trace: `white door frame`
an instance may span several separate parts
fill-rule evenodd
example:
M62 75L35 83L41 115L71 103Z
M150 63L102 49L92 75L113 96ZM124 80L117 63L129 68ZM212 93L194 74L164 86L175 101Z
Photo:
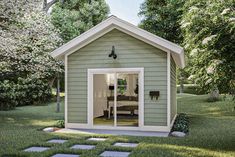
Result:
M89 128L100 129L120 129L137 130L141 129L144 125L144 68L106 68L104 69L88 69L87 74L88 87L87 90L88 98L87 96L88 105L87 103L88 109L87 114L88 124ZM111 126L97 126L93 125L93 78L94 74L106 74L109 73L138 73L138 77L139 91L138 98L139 102L138 107L138 123L139 123L138 127L129 127L115 126L117 125ZM116 101L114 101L114 115L116 115ZM114 119L114 123L116 122Z

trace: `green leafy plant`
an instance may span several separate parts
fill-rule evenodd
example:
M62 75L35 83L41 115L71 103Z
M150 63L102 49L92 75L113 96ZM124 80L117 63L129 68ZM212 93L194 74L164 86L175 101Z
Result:
M65 121L63 120L58 120L56 123L56 127L60 128L64 128L65 126Z
M209 97L205 100L208 102L214 102L222 100L218 97L219 98L215 97Z
M1 98L0 105L0 110L7 110L14 109L16 106L33 105L44 103L51 99L52 95L52 94L49 84L44 81L39 79L25 78L27 79L22 78L18 78L16 81L12 81L8 80L0 81L0 100Z
M17 2L9 0L2 0L0 3L0 10L6 10L1 12L0 13L0 19L5 19L0 21L0 42L1 40L0 50L0 110L7 110L12 109L16 106L25 105L31 105L41 103L50 100L51 94L51 87L56 73L59 73L63 72L63 62L57 61L50 56L50 52L63 42L59 35L59 34L51 22L49 15L42 11L41 5L41 1L37 0L33 1L22 0Z
M235 22L234 18L235 14L234 9L234 0L218 1L191 0L185 2L183 9L184 10L182 15L181 22L181 28L183 36L184 44L185 51L188 59L188 67L191 75L190 77L197 84L213 96L213 92L218 91L217 97L221 93L231 93L232 89L232 82L234 81L235 67L235 52L234 54L235 46Z
M178 114L176 118L173 126L171 131L178 131L186 133L190 132L189 131L189 119L187 115L183 113L179 113L181 114Z

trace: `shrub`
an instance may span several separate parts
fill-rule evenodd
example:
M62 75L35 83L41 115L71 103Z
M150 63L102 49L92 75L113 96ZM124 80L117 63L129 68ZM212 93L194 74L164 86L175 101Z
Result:
M214 102L222 100L220 99L222 98L217 97L219 98L215 97L209 97L205 100L208 102Z
M190 132L189 131L189 120L186 114L182 113L181 113L179 114L178 114L176 118L171 131L178 131L186 133Z
M34 104L43 103L47 101L51 98L52 94L51 93L51 89L48 83L41 81L43 80L35 79L28 79L18 78L17 81L12 81L6 80L0 81L0 110L8 110L13 109L17 106L30 105Z
M195 84L184 84L184 87L183 92L185 93L199 95L207 94L207 92L201 89L200 86L199 86ZM181 92L180 91L180 87L181 86L177 85L177 93Z
M56 127L60 128L64 128L65 126L65 121L63 120L58 120L56 124Z

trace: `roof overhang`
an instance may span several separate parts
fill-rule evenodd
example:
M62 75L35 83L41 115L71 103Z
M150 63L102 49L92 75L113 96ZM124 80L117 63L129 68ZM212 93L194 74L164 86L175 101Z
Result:
M183 48L169 41L155 35L125 21L118 18L114 16L110 16L110 17L79 36L73 39L67 43L58 48L51 53L51 57L58 59L63 59L65 55L69 55L85 46L90 43L94 41L100 37L114 29L117 29L127 34L144 42L162 50L166 52L170 52L175 62L180 68L184 68L185 66L184 56L184 52Z

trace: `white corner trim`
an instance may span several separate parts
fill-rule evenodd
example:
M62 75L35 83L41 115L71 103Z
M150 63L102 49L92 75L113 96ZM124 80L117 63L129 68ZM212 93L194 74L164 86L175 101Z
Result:
M108 32L116 28L123 32L128 34L140 40L158 48L166 52L166 51L170 51L176 55L173 56L177 65L182 68L184 67L184 53L183 48L173 43L155 35L133 25L129 23L114 16L112 16L107 19L94 27L87 31L55 50L51 53L51 56L55 58L60 58L64 55L68 53L70 54L90 43Z
M172 121L171 120L170 129L172 128L174 123L177 116L177 114L175 114L175 115Z
M65 107L64 112L65 124L65 128L67 128L68 123L68 119L67 114L68 116L67 112L68 114L68 97L67 92L68 94L68 90L67 87L68 89L67 83L68 79L67 78L68 74L67 76L68 70L68 66L67 62L68 58L66 54L64 57L65 63L65 102L64 109Z
M170 74L171 70L171 59L170 61L171 57L171 54L168 50L167 55L167 126L170 127L171 110L171 88L170 90L171 83L170 78L171 80L171 75L170 77L171 73Z

